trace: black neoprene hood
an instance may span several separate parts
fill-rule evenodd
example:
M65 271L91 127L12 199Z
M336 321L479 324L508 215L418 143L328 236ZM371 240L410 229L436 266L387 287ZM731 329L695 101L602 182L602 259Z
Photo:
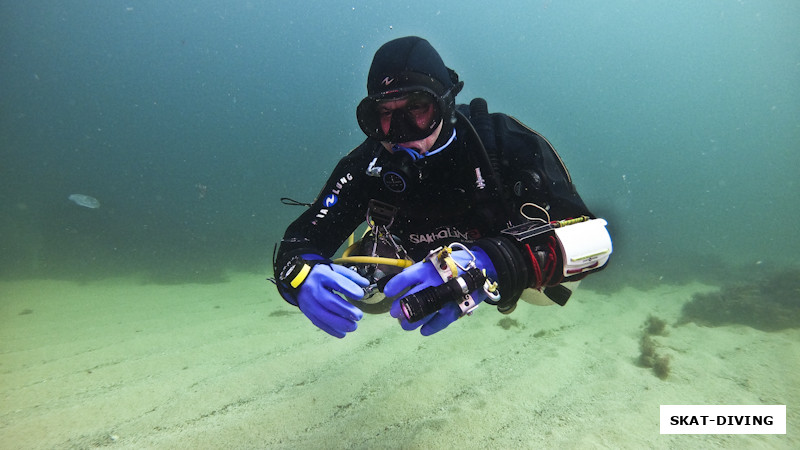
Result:
M409 36L390 41L379 48L375 55L368 74L367 89L369 96L391 96L395 93L400 94L414 90L419 87L427 88L440 96L453 86L449 71L438 53L427 40L414 36Z

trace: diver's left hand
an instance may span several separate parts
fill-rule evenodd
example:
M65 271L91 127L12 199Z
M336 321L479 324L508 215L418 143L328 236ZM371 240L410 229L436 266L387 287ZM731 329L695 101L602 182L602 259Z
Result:
M405 269L388 281L384 289L384 293L387 297L402 296L394 300L390 312L391 316L399 319L403 330L413 330L422 327L420 331L423 336L428 336L442 330L458 319L462 314L461 310L456 302L448 302L441 309L414 323L409 323L401 310L400 299L429 287L441 285L443 281L433 264L429 261L423 260ZM481 249L472 249L476 256L476 263L479 268L489 268L494 271L488 256ZM468 252L461 250L450 253L454 260L463 266L469 263L472 259ZM481 290L470 293L477 304L484 300L488 296Z

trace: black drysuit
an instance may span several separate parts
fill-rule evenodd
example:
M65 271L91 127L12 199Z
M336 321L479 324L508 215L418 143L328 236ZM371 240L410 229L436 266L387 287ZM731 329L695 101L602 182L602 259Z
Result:
M468 245L482 238L500 237L502 229L527 221L520 212L520 206L531 202L547 210L552 221L583 216L593 217L578 194L561 159L547 140L512 117L499 113L489 114L496 142L497 151L490 151L488 159L478 136L468 122L469 109L460 105L455 126L455 140L438 153L414 162L415 173L404 192L392 192L381 177L367 175L369 164L389 170L397 156L390 153L378 141L368 138L340 161L311 207L289 226L280 245L275 264L276 274L293 255L311 253L331 258L344 241L365 219L369 200L374 199L395 206L399 211L389 231L400 238L405 249L414 261L420 261L431 250L455 241ZM536 207L527 206L523 210L527 216L545 217ZM526 251L520 243L509 240L522 254ZM452 129L441 132L452 134Z

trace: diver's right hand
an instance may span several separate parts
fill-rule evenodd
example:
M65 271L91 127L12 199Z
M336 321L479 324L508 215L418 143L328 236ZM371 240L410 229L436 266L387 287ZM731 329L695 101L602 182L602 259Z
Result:
M311 321L316 326L329 334L338 338L342 338L349 332L356 330L358 321L363 317L363 313L360 309L349 303L336 293L340 293L351 300L359 300L363 298L364 292L363 287L369 286L369 281L352 270L337 264L315 264L297 293L297 302L300 309Z

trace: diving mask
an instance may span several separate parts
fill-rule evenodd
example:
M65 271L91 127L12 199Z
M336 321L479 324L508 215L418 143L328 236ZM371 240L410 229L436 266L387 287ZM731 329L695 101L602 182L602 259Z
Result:
M378 140L393 143L418 141L425 139L435 132L443 120L442 101L432 92L423 89L414 91L396 96L388 97L384 95L370 96L363 99L358 106L356 113L359 124L363 132L368 136Z

